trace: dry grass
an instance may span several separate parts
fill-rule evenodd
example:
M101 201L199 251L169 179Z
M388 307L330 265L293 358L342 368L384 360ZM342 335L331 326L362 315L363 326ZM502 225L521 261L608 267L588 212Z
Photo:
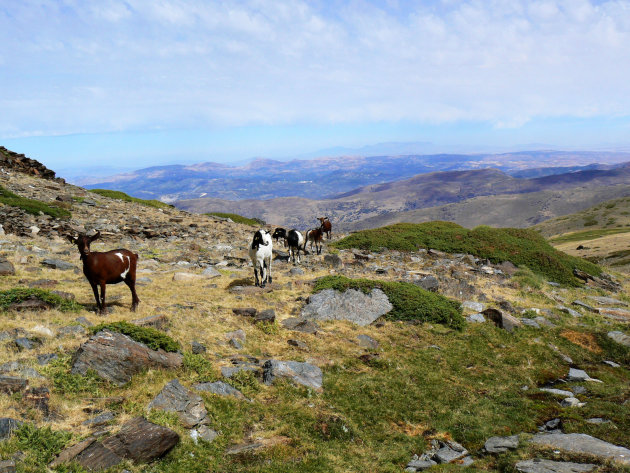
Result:
M564 330L559 334L563 337L573 343L593 353L601 353L603 352L602 348L598 344L595 336L591 333L578 332L573 330Z

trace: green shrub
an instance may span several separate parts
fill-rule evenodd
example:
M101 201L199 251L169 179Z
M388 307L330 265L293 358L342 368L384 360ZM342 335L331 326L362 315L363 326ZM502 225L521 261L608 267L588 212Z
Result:
M45 376L52 380L55 391L60 394L73 394L86 393L96 397L103 395L101 390L107 386L107 382L101 378L92 370L88 370L87 375L71 374L71 360L69 356L66 356L51 362L40 369Z
M460 303L440 295L425 290L411 283L402 282L380 281L365 279L352 279L336 275L334 276L326 276L318 280L315 285L313 291L315 293L331 288L342 292L348 289L360 290L367 294L374 288L381 288L394 308L383 317L390 320L416 320L426 322L433 322L443 324L456 329L460 329L465 325Z
M183 359L183 366L185 370L194 373L196 379L207 381L214 381L216 378L212 363L200 354L195 354L191 352L185 352Z
M134 202L143 205L156 208L172 208L173 206L160 201L155 199L149 200L141 199L130 196L124 192L105 189L91 189L90 192L106 197L110 198L124 201L129 202Z
M47 290L35 288L25 288L19 287L11 289L0 291L0 311L6 311L11 304L22 302L32 297L35 297L51 305L58 310L66 312L78 312L83 308L80 304L72 300L66 299Z
M54 431L49 427L37 428L30 424L23 424L14 434L16 443L18 447L27 454L28 462L42 467L41 471L45 471L46 466L68 443L72 437L71 432L59 431Z
M256 218L250 218L244 217L240 215L232 213L215 212L205 213L205 215L221 217L222 218L230 218L234 222L257 227L266 224L263 220Z
M589 218L586 218L583 225L586 227L589 226L596 226L598 223L598 221L592 217L587 217Z
M30 214L38 216L41 212L54 218L65 219L71 217L71 213L67 210L56 206L52 206L40 201L21 197L0 186L0 203L10 206L20 208Z
M136 341L144 344L154 350L162 349L167 352L176 352L180 350L180 344L167 335L155 329L147 327L141 327L124 321L109 323L105 323L89 328L92 334L96 333L102 330L108 330L126 335Z
M403 223L355 233L332 244L339 248L356 248L373 251L379 251L386 249L405 251L416 251L420 248L430 248L451 253L464 253L488 259L494 263L510 261L518 266L527 267L553 281L567 285L578 286L582 283L571 273L575 267L592 275L601 275L601 269L596 265L579 258L568 255L555 249L539 233L528 229L479 227L469 230L454 223L437 221L418 224Z

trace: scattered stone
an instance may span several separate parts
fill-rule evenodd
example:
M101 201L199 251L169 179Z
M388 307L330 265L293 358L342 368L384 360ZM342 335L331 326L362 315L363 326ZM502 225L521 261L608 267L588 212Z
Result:
M547 392L556 395L566 397L573 397L573 392L567 390L563 390L551 388L540 388L540 391Z
M304 271L300 268L296 267L289 269L289 275L292 276L299 276L304 274Z
M14 460L4 460L0 461L0 473L14 473L17 471L16 468L16 464Z
M44 259L41 263L42 265L53 269L64 270L78 270L77 266L67 262L57 259Z
M201 425L196 428L191 430L190 435L194 442L197 443L199 438L203 440L210 443L218 436L218 433L214 430L210 428L206 425Z
M609 459L625 465L630 465L630 450L626 448L614 445L588 435L575 433L571 434L557 433L544 434L540 433L535 435L531 441L536 444L572 453L592 455L601 459Z
M614 368L619 368L621 365L615 362L608 360L604 360L603 363Z
M462 302L462 308L465 309L478 313L482 312L485 310L485 306L483 303L472 301L466 301Z
M436 277L431 275L427 275L419 279L412 280L413 283L421 288L431 292L437 292L439 288L439 282Z
M457 443L452 441L446 441L442 443L443 445L434 455L433 459L439 463L449 463L455 461L468 455L468 451L464 447Z
M375 288L369 294L353 289L349 289L344 292L340 292L333 289L327 289L310 296L306 305L302 308L301 315L304 319L319 320L347 320L362 326L370 324L393 308L386 295L382 290Z
M4 258L0 258L0 276L8 276L15 275L15 269L12 263L8 261L8 260Z
M580 307L594 313L599 313L599 310L595 308L594 308L587 304L579 300L575 300L574 302L573 300L573 305Z
M422 471L431 467L438 463L429 459L428 460L418 459L413 459L408 463L405 471L413 472Z
M50 310L53 306L49 303L41 299L34 295L32 295L27 298L21 302L13 303L8 307L9 311L37 311Z
M517 462L515 465L516 470L522 473L586 473L591 471L597 466L593 464L581 464L569 462L561 462L542 459L534 459L530 460L525 460Z
M224 378L230 378L236 374L241 371L250 371L256 374L260 371L260 367L257 365L247 363L243 363L236 366L221 367L221 373Z
M202 354L206 352L207 350L206 346L199 342L195 341L193 341L191 345L193 354Z
M27 283L28 287L33 288L38 288L49 289L57 285L58 281L57 280L45 279L39 279L34 281L30 281Z
M519 268L511 262L509 261L505 261L501 263L494 265L495 268L499 270L503 273L509 276L511 276L518 272Z
M560 428L561 422L560 418L556 418L546 422L543 427L542 430L550 431L554 431Z
M508 314L506 314L497 309L492 308L488 308L481 313L493 322L500 328L502 328L510 332L514 330L522 325L520 320Z
M56 360L59 358L57 354L53 353L50 353L46 354L41 354L36 357L37 361L39 365L46 365L51 362L51 361Z
M560 305L555 308L561 311L568 314L575 318L579 318L583 316L580 312L576 311L573 309Z
M82 425L92 427L92 428L97 427L103 426L108 424L115 419L115 414L112 412L106 412L87 420L82 423Z
M254 317L257 313L257 309L253 308L235 308L231 310L235 315L244 316Z
M271 309L267 309L258 313L254 318L254 322L258 323L259 322L271 323L275 322L276 318L275 310Z
M176 272L173 276L172 280L178 282L183 282L196 280L202 278L202 276L197 274L181 272Z
M243 453L248 452L254 451L264 447L264 444L259 442L246 442L248 443L239 444L228 448L225 453L228 455L235 455Z
M202 276L208 279L212 279L218 277L220 277L222 274L212 266L208 266L210 267L205 268L202 273Z
M183 356L178 353L168 353L163 350L152 350L143 344L136 342L125 335L105 330L97 333L79 348L73 359L72 373L85 375L89 369L94 370L101 377L121 386L130 381L133 375L151 368L158 368L175 369L181 366L183 361Z
M587 404L586 403L580 402L578 398L573 397L569 397L564 399L561 401L561 406L564 407L582 407Z
M629 347L630 347L630 336L627 335L620 331L610 331L612 332L608 332L607 336L614 341L624 346Z
M172 430L152 423L140 416L125 423L116 435L108 437L101 441L96 441L94 436L66 449L48 465L52 468L74 460L87 470L101 470L113 467L126 459L136 463L143 463L152 461L164 455L179 442L179 435Z
M484 447L487 452L492 453L500 453L505 452L509 449L514 449L518 448L519 442L518 434L506 437L492 437L486 440Z
M272 384L275 378L282 377L288 378L299 384L312 388L318 391L322 391L323 387L322 372L320 368L312 364L290 361L268 360L263 366L263 382L268 385Z
M50 391L47 387L44 386L36 388L30 388L25 391L22 398L23 402L31 405L43 413L45 417L49 417L49 411Z
M229 396L237 398L237 399L246 400L246 397L237 389L233 387L228 384L221 381L215 382L198 383L192 387L199 391L210 392L217 395L222 396Z
M54 334L50 328L40 325L35 325L37 326L33 327L32 331L39 335L50 337L54 337Z
M524 319L520 319L520 320L523 325L538 329L541 328L538 322L532 319L522 318Z
M583 381L602 382L602 381L590 377L585 371L578 369L570 368L567 377L567 381Z
M602 424L606 424L611 422L610 420L602 418L596 417L598 418L590 418L586 420L587 423L599 425Z
M9 376L0 376L0 392L4 393L11 394L25 390L28 384L28 380L24 378L15 377Z
M329 266L335 268L339 268L343 266L343 263L339 255L335 254L326 254L324 257L324 263Z
M303 350L308 350L308 346L303 342L298 340L292 339L290 339L286 342L290 345L299 348Z
M623 321L621 322L626 322L630 321L630 311L625 309L617 308L598 308L598 313L614 320Z
M57 336L60 338L66 336L71 336L80 337L85 335L88 331L81 325L67 325L69 326L61 327L58 331Z
M15 419L3 417L4 418L0 418L0 440L6 439L10 437L13 431L17 430L21 425L22 423Z
M610 305L627 306L629 305L625 302L615 298L600 296L588 296L586 297L602 305Z
M155 409L176 413L185 428L191 428L208 422L206 409L203 402L202 398L191 390L181 385L176 378L167 384L157 396L151 402L148 406L148 410Z
M281 324L287 329L294 331L298 331L304 333L313 334L317 334L321 330L319 326L315 323L309 320L307 320L301 317L299 318L291 317L282 321Z
M475 313L466 317L467 322L478 323L482 323L486 322L486 320L483 315L484 314L479 313Z
M364 348L370 349L374 349L378 348L379 344L376 340L369 336L364 334L362 334L357 336L358 341L360 346Z

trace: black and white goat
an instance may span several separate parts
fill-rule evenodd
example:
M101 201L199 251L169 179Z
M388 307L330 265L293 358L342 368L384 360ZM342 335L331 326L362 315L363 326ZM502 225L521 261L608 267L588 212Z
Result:
M300 232L294 229L289 230L288 232L283 228L276 228L273 234L273 238L283 238L285 242L285 247L288 246L289 258L290 260L292 257L294 264L296 261L297 256L297 262L300 263L300 255L299 255L301 248L304 244L304 238ZM304 250L305 254L307 252Z
M272 283L271 269L272 249L272 238L268 231L261 229L256 231L249 249L249 255L254 267L255 285L257 286L264 287L267 282ZM260 282L259 280L258 271L260 271Z

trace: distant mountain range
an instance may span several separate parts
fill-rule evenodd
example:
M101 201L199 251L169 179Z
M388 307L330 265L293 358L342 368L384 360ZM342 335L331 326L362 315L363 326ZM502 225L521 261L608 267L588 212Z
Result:
M630 160L630 153L541 151L515 153L466 155L462 154L414 155L394 156L348 156L305 160L279 161L267 159L259 159L242 166L233 166L211 162L192 165L157 166L117 175L108 178L84 179L74 182L89 188L103 188L120 190L136 197L174 202L178 200L200 198L216 198L230 200L253 199L269 199L281 197L302 197L312 199L329 198L367 185L385 183L409 178L419 174L441 171L455 171L492 168L511 174L527 172L532 173L518 177L537 177L549 174L558 174L585 169L606 169L611 165Z

